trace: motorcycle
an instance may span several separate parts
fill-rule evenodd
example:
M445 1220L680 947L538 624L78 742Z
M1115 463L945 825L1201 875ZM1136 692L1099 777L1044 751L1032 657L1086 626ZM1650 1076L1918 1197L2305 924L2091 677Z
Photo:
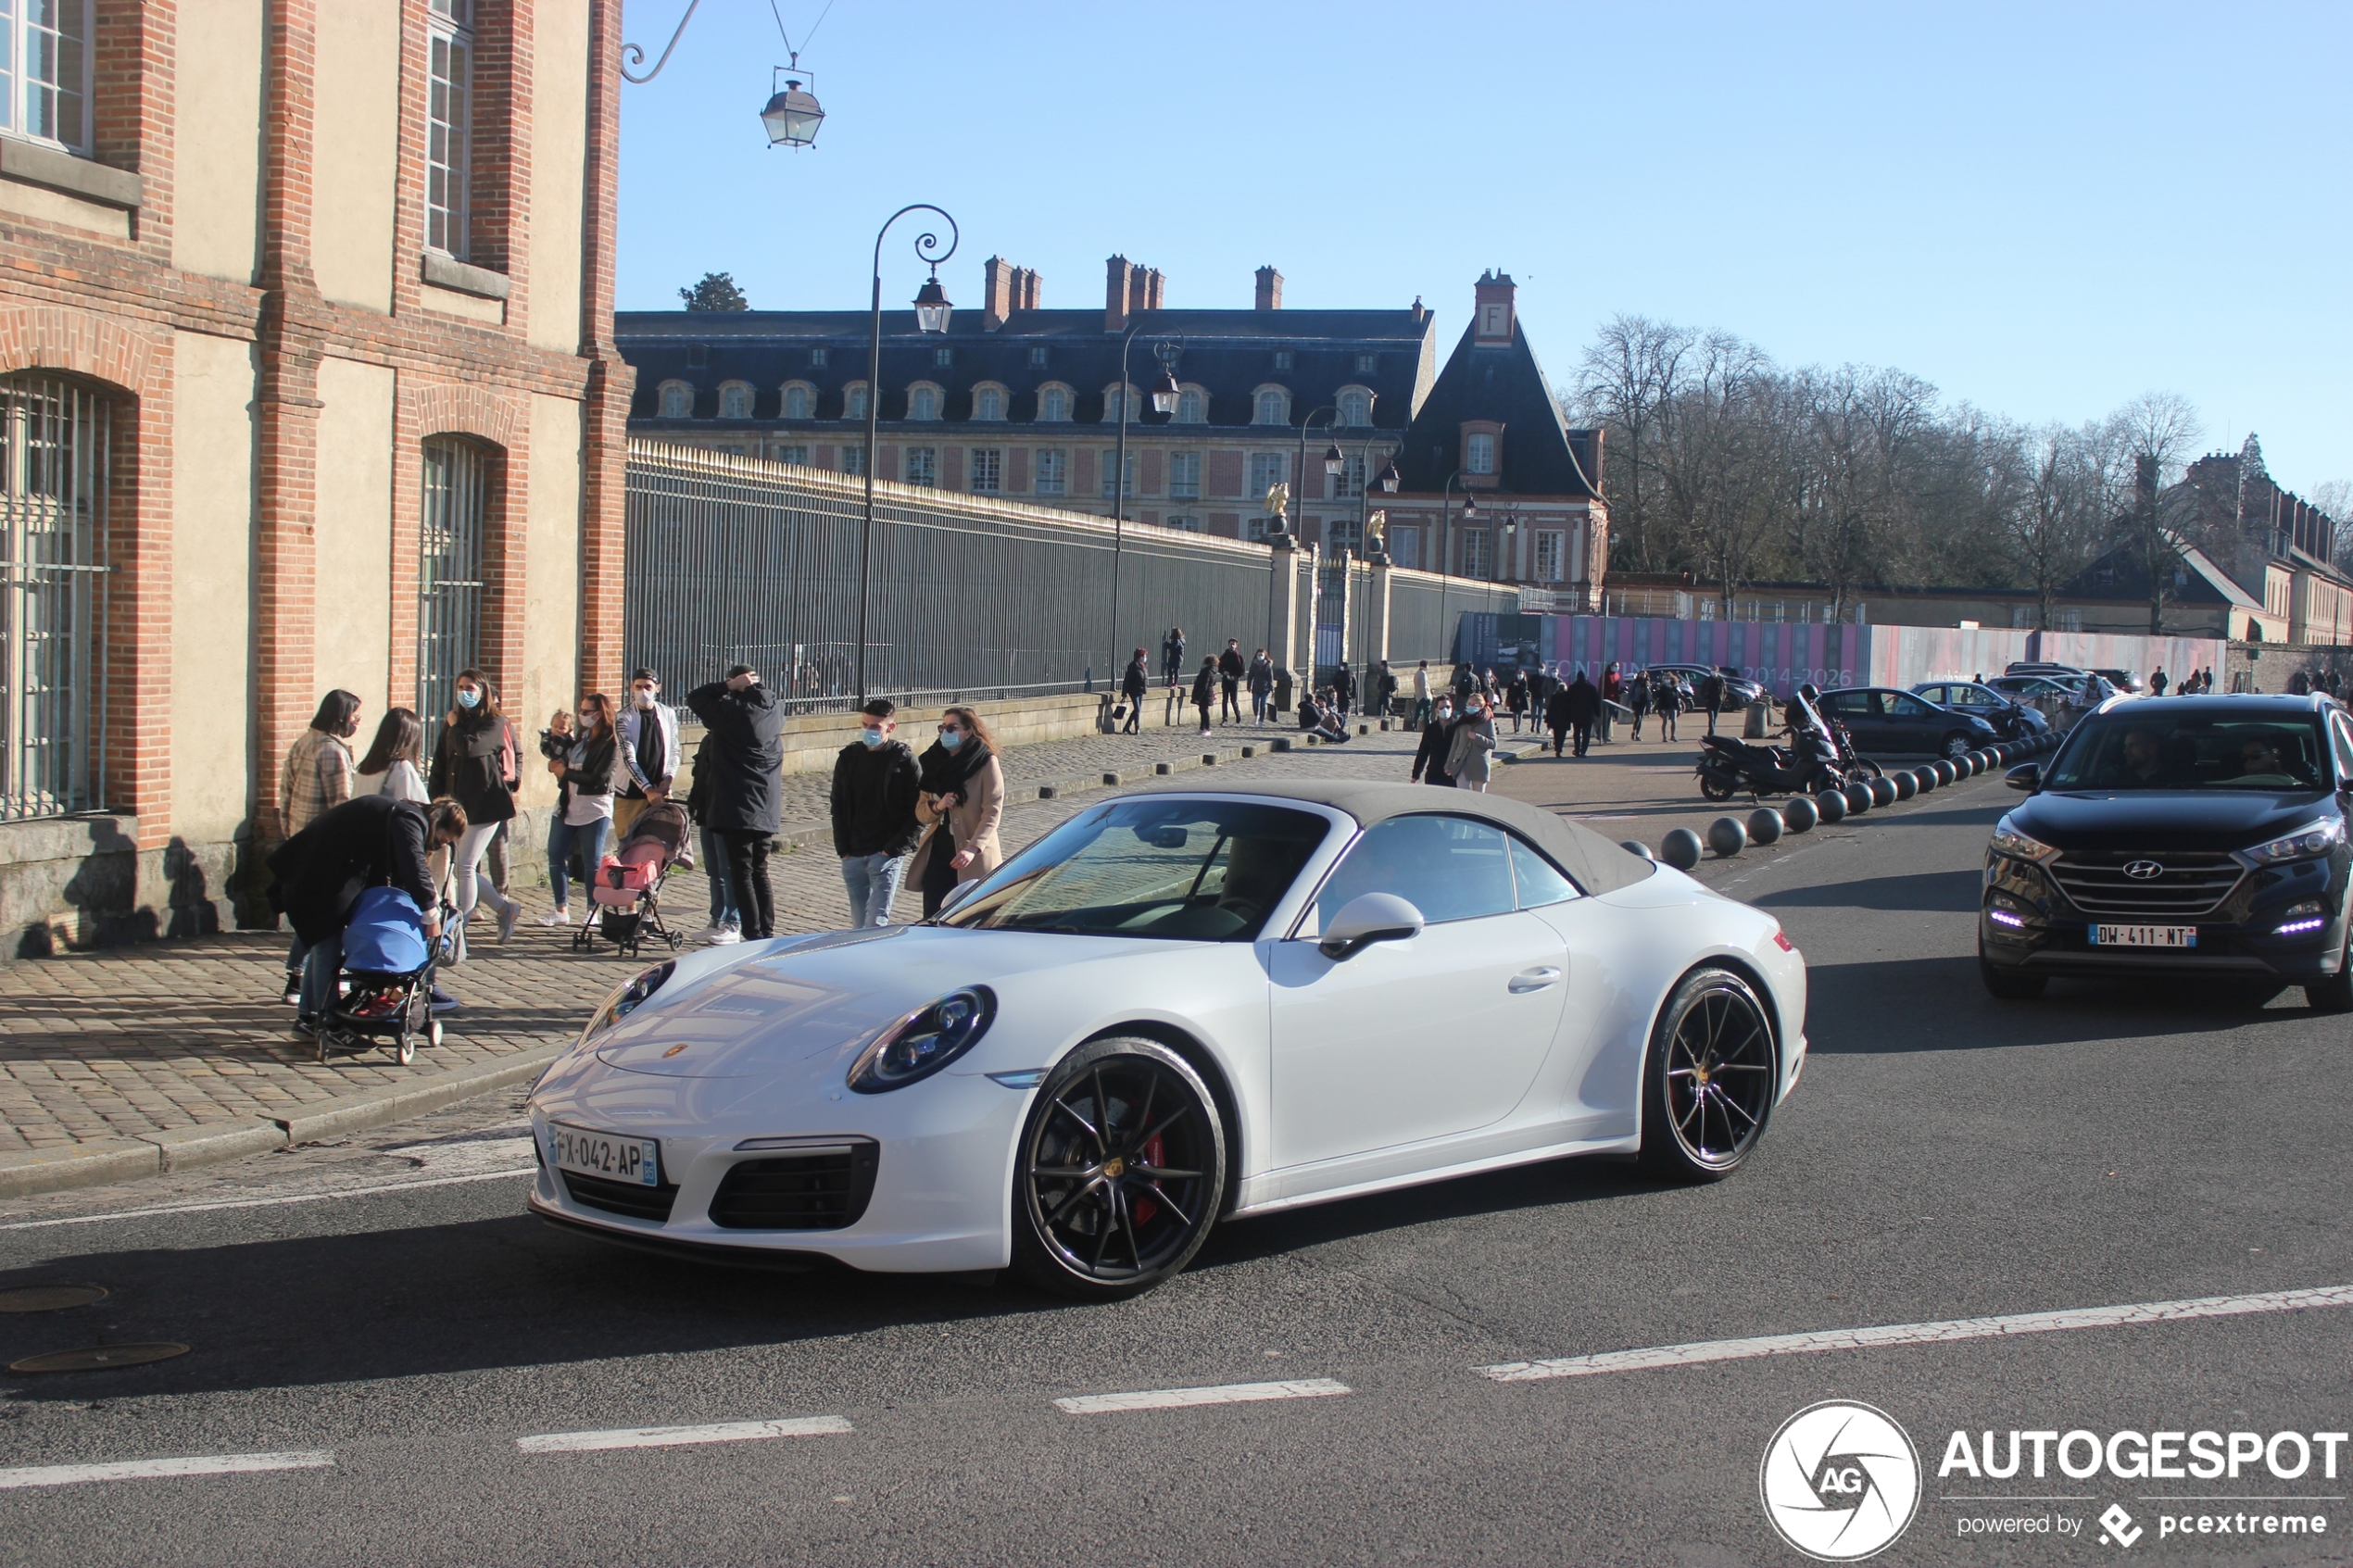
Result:
M1851 738L1834 722L1826 723L1801 695L1790 703L1791 746L1753 746L1726 734L1704 736L1696 772L1702 794L1709 801L1722 802L1743 791L1756 797L1771 794L1818 793L1844 786L1851 777L1867 776L1862 769L1877 770L1854 755Z

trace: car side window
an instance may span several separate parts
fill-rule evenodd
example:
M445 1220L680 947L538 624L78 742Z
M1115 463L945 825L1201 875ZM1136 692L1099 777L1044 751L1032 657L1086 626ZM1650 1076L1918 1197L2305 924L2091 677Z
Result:
M1884 698L1891 711L1894 716L1906 719L1919 719L1928 717L1931 711L1925 704L1907 695L1890 695Z
M1327 881L1316 900L1319 929L1326 928L1349 902L1365 893L1391 893L1413 904L1431 924L1512 912L1517 906L1507 834L1493 825L1457 816L1432 814L1390 818L1373 826L1352 847Z
M1527 909L1562 902L1580 896L1573 883L1539 852L1516 837L1509 838L1510 856L1517 888L1518 908Z
M1869 715L1870 711L1870 697L1869 692L1845 692L1833 695L1827 700L1831 711L1843 719Z
M1957 696L1941 686L1930 686L1918 689L1918 694L1929 702L1948 706L1957 699Z

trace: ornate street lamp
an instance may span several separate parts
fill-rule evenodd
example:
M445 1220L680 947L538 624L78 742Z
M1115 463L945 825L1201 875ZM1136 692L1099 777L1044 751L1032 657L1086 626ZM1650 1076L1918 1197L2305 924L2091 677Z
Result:
M767 132L771 145L785 145L797 150L812 144L825 114L812 93L802 90L802 80L787 78L782 90L774 91L760 117ZM796 54L791 67L777 69L777 75L787 69L799 71ZM802 71L799 74L813 82L813 72Z
M870 570L875 521L874 488L877 449L880 397L879 353L882 324L880 257L883 242L890 227L911 211L928 210L945 220L951 232L943 250L936 234L927 231L913 241L916 257L930 265L930 276L912 301L920 332L945 332L953 308L937 277L937 265L952 256L961 235L953 217L932 204L911 204L892 215L878 232L874 251L871 300L869 372L865 387L866 437L863 456L864 498L859 571L858 646L855 670L858 698L862 706L869 696L866 666L870 594Z
M1109 606L1109 649L1112 671L1121 670L1117 621L1124 550L1124 514L1126 493L1126 439L1132 403L1127 377L1130 348L1134 338L1145 324L1141 313L1122 337L1118 386L1120 419L1114 462L1114 546ZM1168 359L1174 349L1164 342L1154 350L1163 366L1151 395L1154 410L1164 415L1174 415L1181 391L1174 377Z
M1151 398L1155 411L1164 415L1172 415L1176 412L1181 394L1181 389L1168 366L1164 362L1161 374L1152 390Z

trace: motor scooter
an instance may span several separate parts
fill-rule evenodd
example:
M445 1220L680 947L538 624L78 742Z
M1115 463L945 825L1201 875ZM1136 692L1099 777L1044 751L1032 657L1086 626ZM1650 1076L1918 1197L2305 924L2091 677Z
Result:
M1753 746L1726 734L1705 735L1695 771L1703 796L1710 801L1724 801L1743 791L1756 797L1770 794L1815 793L1843 786L1851 774L1837 737L1802 696L1793 698L1789 708L1792 743L1789 746Z

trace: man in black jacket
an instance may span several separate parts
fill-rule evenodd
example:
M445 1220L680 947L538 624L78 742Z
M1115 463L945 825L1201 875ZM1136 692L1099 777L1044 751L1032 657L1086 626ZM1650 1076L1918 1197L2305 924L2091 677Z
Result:
M1594 726L1602 713L1602 695L1580 666L1572 683L1563 692L1574 739L1574 755L1581 758L1587 755Z
M1133 657L1122 676L1120 694L1123 704L1127 709L1122 734L1139 734L1142 701L1150 689L1146 650L1139 647L1134 650Z
M1221 700L1220 721L1240 721L1238 696L1241 680L1245 672L1247 661L1239 651L1238 639L1229 639L1225 651L1219 657L1217 664Z
M687 707L704 722L714 744L703 821L723 841L740 922L739 940L760 940L774 936L774 896L766 867L772 837L780 829L781 734L786 716L782 704L762 685L751 666L732 666L724 682L705 684L688 695ZM712 942L727 944L730 935L723 930Z
M1570 686L1564 684L1555 688L1546 699L1543 712L1544 723L1551 733L1555 757L1564 755L1567 734L1572 724L1569 696Z
M861 737L837 753L830 797L833 839L850 902L850 927L885 926L921 832L915 815L920 771L911 748L895 738L895 706L878 697L861 709Z
M1446 770L1453 740L1453 699L1441 695L1436 699L1431 717L1424 728L1411 776L1413 781L1447 788L1453 788L1454 779Z
M1343 661L1336 667L1331 687L1337 719L1345 721L1353 708L1357 691L1357 681L1349 665Z
M1721 671L1712 670L1703 678L1695 694L1698 703L1707 713L1706 734L1712 735L1716 734L1717 724L1727 700L1726 685Z
M359 797L323 812L271 854L269 864L274 879L273 897L306 947L296 1032L316 1029L335 992L343 958L342 938L353 907L369 887L387 884L407 893L423 916L423 933L429 944L440 937L439 909L426 859L433 850L457 844L469 826L463 808L446 797L422 806L379 795Z

